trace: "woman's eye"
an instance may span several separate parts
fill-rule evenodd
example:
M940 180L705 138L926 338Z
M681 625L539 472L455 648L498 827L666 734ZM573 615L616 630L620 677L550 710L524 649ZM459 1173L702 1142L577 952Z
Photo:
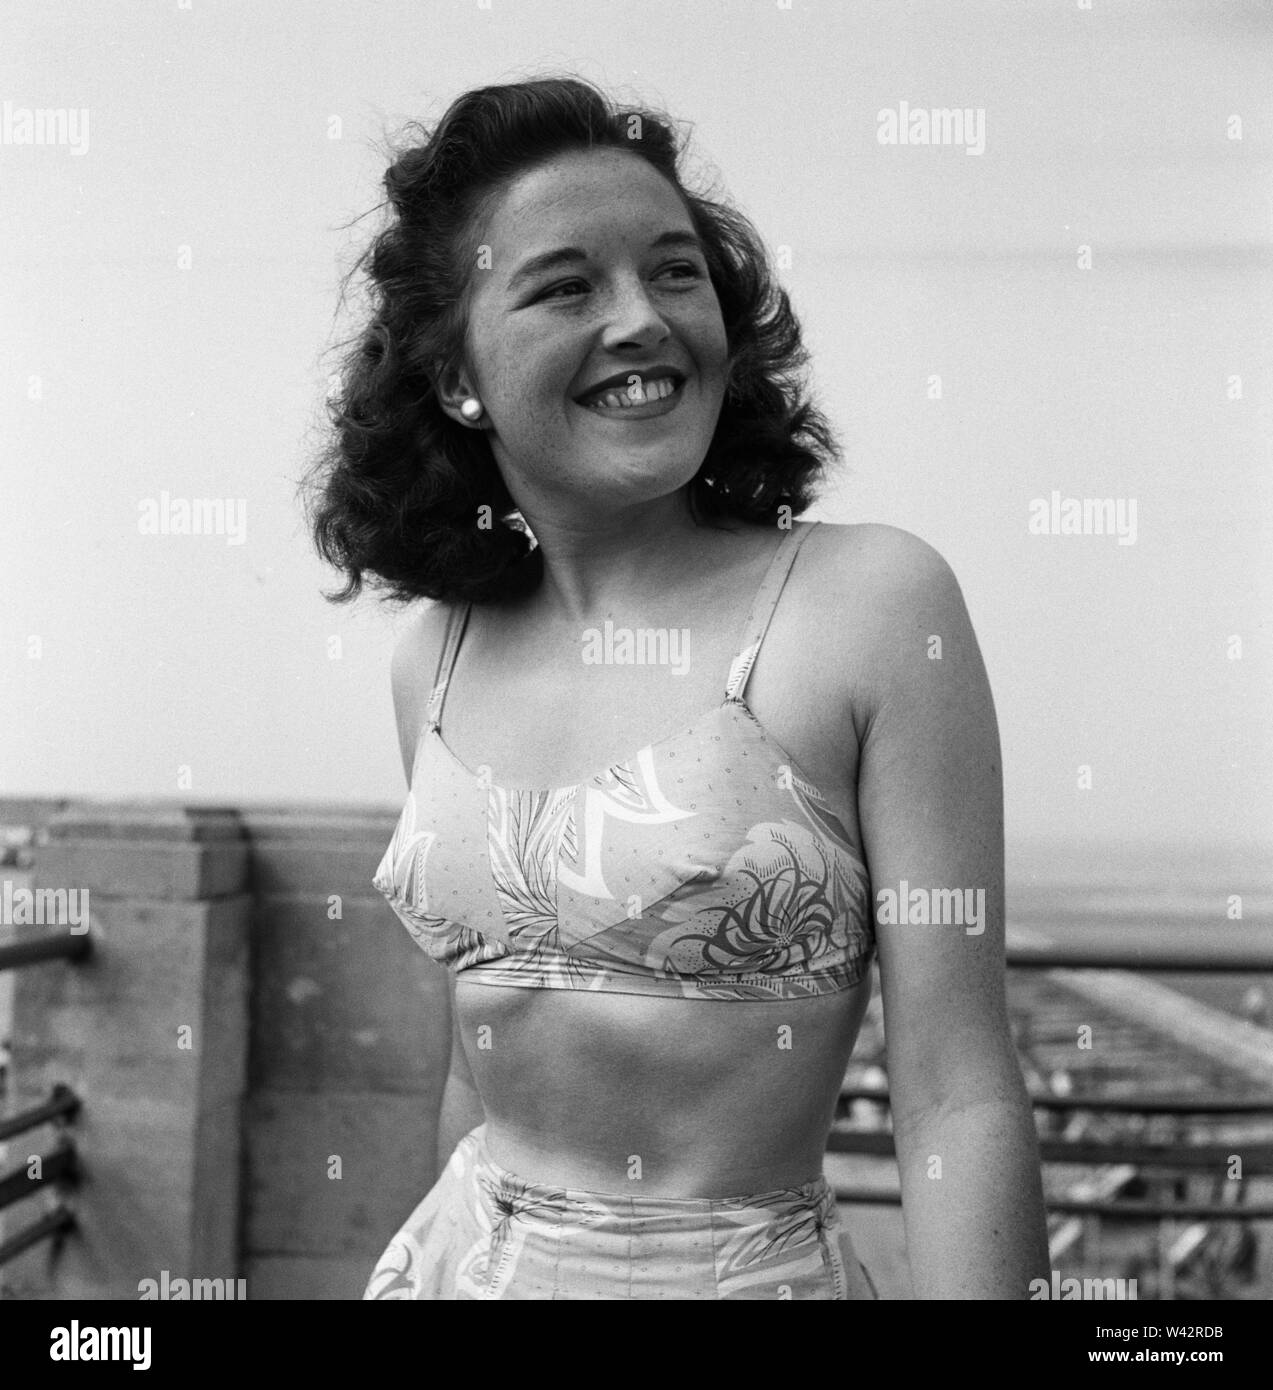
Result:
M579 279L573 279L550 287L537 295L534 302L571 299L587 293L590 287L587 283ZM693 262L682 262L663 267L654 274L656 279L669 277L680 280L701 280L705 278L705 272Z
M572 294L563 294L563 292L586 289L584 282L577 280L572 280L552 287L538 296L539 300L561 297L576 297Z
M692 278L702 278L703 273L698 266L692 263L679 263L666 268L666 273L674 273L680 276Z

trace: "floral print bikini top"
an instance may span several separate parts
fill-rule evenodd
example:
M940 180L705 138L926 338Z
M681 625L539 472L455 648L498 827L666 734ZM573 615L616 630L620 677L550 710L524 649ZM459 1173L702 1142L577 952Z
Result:
M817 523L799 523L780 545L752 606L740 652L730 668L724 702L682 731L645 747L578 785L537 790L498 787L462 766L440 736L440 708L471 609L453 609L403 811L373 881L413 937L433 959L475 983L518 987L586 990L718 1000L782 1000L844 991L864 979L874 950L869 881L861 852L815 785L760 725L742 695L797 551Z

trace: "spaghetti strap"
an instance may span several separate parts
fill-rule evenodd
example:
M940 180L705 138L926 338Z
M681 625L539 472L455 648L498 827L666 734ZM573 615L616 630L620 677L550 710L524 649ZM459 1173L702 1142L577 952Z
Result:
M457 606L452 608L449 614L442 651L440 656L434 684L426 708L426 720L429 728L438 732L445 694L464 633L470 616L472 606L469 602L461 608Z
M792 566L801 546L818 523L810 522L796 526L778 547L753 601L744 629L738 653L731 666L726 687L726 702L742 701L747 682Z

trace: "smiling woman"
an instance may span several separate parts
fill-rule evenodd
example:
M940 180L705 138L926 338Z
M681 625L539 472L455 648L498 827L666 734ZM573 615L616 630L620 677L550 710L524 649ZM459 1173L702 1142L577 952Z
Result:
M929 546L893 528L798 523L834 450L830 429L804 392L799 326L746 219L682 185L672 124L652 112L617 109L585 82L548 79L468 92L387 171L392 220L367 253L375 310L347 359L332 444L316 466L313 522L320 551L346 573L345 599L369 577L397 600L428 599L395 650L393 688L409 796L374 881L419 945L448 973L454 1040L439 1126L441 1174L370 1273L366 1298L855 1298L873 1296L821 1169L829 1126L880 956L895 1122L915 1288L922 1296L1022 1298L1047 1266L1034 1132L1004 1013L1001 784L994 713L975 638L953 576ZM977 935L875 923L870 881L927 885L938 903L975 891L986 905ZM628 665L588 658L600 628L642 634L641 651L673 650L645 637L675 630L684 660ZM932 633L942 633L944 660L928 661Z
M352 271L368 274L374 310L345 360L330 446L315 470L314 532L322 555L346 571L348 598L369 574L395 598L485 599L535 589L543 575L497 458L504 431L494 431L494 363L484 369L486 394L461 398L486 415L484 425L454 407L457 370L477 370L471 349L478 311L487 328L511 335L499 360L520 367L520 346L549 329L555 341L587 332L602 305L624 290L622 272L596 262L615 248L578 246L583 209L572 210L571 196L592 196L594 218L613 192L640 221L631 228L635 263L625 272L711 339L698 388L698 431L714 409L687 497L699 518L732 516L773 527L784 507L797 516L812 500L811 481L835 452L830 428L797 383L805 357L787 296L774 285L759 238L743 216L680 185L677 143L670 123L651 112L618 111L584 82L546 80L474 90L455 102L432 134L418 129L384 176L393 217ZM617 361L584 379L592 363L576 361L558 386L559 409L603 383L634 391L632 367ZM546 192L555 208L533 235L516 218ZM686 362L663 363L682 391ZM601 185L586 189L591 164L606 167Z

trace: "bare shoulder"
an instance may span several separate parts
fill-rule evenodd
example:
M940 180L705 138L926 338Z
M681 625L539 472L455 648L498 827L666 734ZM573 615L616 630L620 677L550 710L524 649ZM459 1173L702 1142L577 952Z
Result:
M919 537L901 528L877 523L840 524L823 522L819 524L809 546L811 563L817 567L821 579L839 594L869 594L872 598L899 602L929 594L937 598L943 590L958 587L952 570L940 552Z
M821 523L805 548L809 555L806 577L808 601L837 616L826 628L832 658L852 675L857 693L873 704L887 697L899 679L906 679L932 659L935 638L942 648L969 651L976 646L971 624L956 575L939 551L914 534L890 525Z
M450 608L445 603L425 602L412 612L397 636L391 662L391 682L395 714L404 768L409 781L416 746L424 721L426 708L443 647Z

